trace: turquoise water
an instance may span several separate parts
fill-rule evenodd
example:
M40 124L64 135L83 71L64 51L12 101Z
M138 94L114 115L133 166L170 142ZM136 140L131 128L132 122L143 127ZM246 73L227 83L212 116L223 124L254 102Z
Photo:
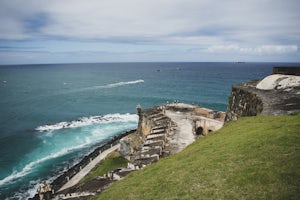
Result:
M0 161L0 199L25 199L33 195L40 180L52 180L68 167L72 165L106 139L136 127L138 119L135 113L135 108L138 103L144 108L148 108L160 104L177 100L196 104L213 109L225 111L232 84L238 83L261 78L272 73L272 65L288 65L281 63L244 63L240 64L234 63L110 63L106 64L75 64L0 66L0 148L1 152Z

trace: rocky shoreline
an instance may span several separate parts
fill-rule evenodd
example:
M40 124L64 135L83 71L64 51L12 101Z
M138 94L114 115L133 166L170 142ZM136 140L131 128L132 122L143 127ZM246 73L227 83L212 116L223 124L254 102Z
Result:
M106 150L119 143L120 139L121 139L130 134L134 133L137 129L132 129L134 130L127 131L111 138L106 141L98 147L91 153L87 155L79 162L70 168L61 175L55 179L52 183L50 183L54 192L58 191L65 184L83 168L88 164L102 152ZM31 200L39 200L39 197L37 193L34 197L28 199Z
M55 199L82 199L93 196L100 193L113 182L121 179L129 173L156 162L161 158L179 152L194 141L198 136L207 134L208 132L217 130L223 126L225 116L225 112L216 111L194 105L177 102L158 106L144 110L138 105L137 112L139 116L139 121L137 129L126 132L112 138L85 157L78 163L69 169L53 181L51 185L54 191ZM104 156L106 149L107 151L119 145L119 153L129 161L127 168L114 170L107 173L113 173L108 177L97 177L84 183L77 182L70 186L70 183L73 183L77 176L83 172L102 155ZM39 199L38 193L32 199Z

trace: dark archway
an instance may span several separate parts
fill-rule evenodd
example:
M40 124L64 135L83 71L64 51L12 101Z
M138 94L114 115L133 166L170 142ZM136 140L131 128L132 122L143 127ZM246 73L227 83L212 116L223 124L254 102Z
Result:
M196 131L196 135L203 135L203 128L201 126L197 128Z

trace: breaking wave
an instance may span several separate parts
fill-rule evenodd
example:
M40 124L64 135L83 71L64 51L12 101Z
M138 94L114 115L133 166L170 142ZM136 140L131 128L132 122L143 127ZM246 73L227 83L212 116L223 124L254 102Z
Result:
M105 85L95 86L88 87L76 89L75 90L71 90L65 93L73 93L86 91L93 90L102 89L106 89L118 87L127 85L131 85L140 83L144 83L144 80L140 79L138 80L124 82L120 82L108 84Z
M128 114L130 113L125 114L121 114L117 113L118 114L110 114L102 116L98 116L84 117L78 119L70 122L61 122L54 124L50 124L39 126L34 130L41 131L47 131L63 129L70 128L75 128L89 125L98 123L102 123L121 122L137 122L138 120L138 116L134 114Z
M139 79L141 80L130 81L126 82L121 82L110 84L109 84L102 86L96 86L94 87L95 89L100 88L111 88L125 85L129 85L133 84L142 83L145 81L143 80Z
M108 124L108 126L104 126L101 128L91 129L89 135L85 135L84 138L80 138L81 143L78 143L73 146L59 146L56 152L49 153L48 155L42 155L34 160L33 160L27 164L19 170L15 170L9 175L1 180L0 181L0 186L13 183L17 181L21 178L30 174L36 170L39 170L41 164L49 160L57 158L65 155L77 150L82 149L88 147L98 141L94 138L100 138L99 136L104 132L108 133L108 129L114 132L118 132L120 130L124 130L130 127L119 123L125 123L134 124L138 122L138 116L135 114L118 114L110 114L102 116L83 117L73 121L69 122L60 122L56 124L40 126L35 129L42 132L46 131L50 132L54 130L79 127L97 124ZM51 138L52 142L55 142L55 138ZM45 147L44 151L47 151L47 147ZM115 126L119 127L116 130ZM119 124L113 124L117 122Z
M0 186L8 182L9 182L13 181L30 173L34 167L41 163L51 159L59 157L68 153L71 151L82 148L90 143L90 141L88 141L85 143L74 147L62 149L61 151L53 153L45 157L39 159L35 161L31 162L24 167L21 171L14 171L12 174L1 180L0 181Z

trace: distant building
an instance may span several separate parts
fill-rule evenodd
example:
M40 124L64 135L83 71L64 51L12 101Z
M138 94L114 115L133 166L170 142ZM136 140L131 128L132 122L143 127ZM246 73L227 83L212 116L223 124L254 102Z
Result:
M277 67L273 67L273 74L278 74L289 75L293 75L300 76L300 66L288 67L283 66L279 66Z

